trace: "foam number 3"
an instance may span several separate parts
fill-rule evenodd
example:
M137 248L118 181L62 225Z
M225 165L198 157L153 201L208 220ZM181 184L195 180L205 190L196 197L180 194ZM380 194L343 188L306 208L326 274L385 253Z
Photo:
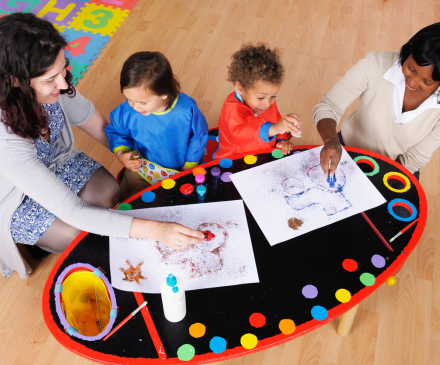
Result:
M86 52L85 48L92 38L88 36L82 36L78 38L69 42L68 43L66 48L65 49L66 51L70 51L72 57L77 57L82 54Z
M95 19L93 21L89 20L84 20L84 25L89 28L96 29L104 28L108 25L108 21L113 17L113 13L111 11L103 9L98 9L91 12L89 13L92 15L96 15ZM96 21L98 21L97 25L94 21Z

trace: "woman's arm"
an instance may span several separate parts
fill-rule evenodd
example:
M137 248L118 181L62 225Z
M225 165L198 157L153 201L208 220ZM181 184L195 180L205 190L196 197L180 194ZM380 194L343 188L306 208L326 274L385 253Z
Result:
M105 132L105 128L109 123L103 115L96 108L94 112L89 120L82 124L77 126L78 128L82 130L106 147L109 148L109 143L108 138Z
M324 146L320 154L320 161L321 167L324 172L325 177L327 179L329 172L332 177L336 170L336 168L341 158L342 151L342 147L339 141L338 136L336 132L336 128L337 124L335 120L330 118L324 118L319 121L317 125L317 129L323 141Z

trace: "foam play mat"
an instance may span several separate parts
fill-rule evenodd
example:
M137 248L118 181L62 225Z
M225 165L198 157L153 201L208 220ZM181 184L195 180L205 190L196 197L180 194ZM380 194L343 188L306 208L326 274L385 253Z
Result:
M90 1L80 0L0 0L0 17L17 12L30 12L53 23L69 44L64 53L70 62L69 69L73 76L73 83L76 85L92 63L98 56L136 4L139 0L94 0Z

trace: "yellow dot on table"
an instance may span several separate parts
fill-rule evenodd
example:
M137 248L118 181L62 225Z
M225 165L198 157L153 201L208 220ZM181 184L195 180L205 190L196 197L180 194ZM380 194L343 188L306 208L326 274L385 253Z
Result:
M393 286L396 282L396 278L394 276L390 276L386 281L388 285Z
M253 155L248 155L244 157L244 162L247 164L252 164L256 163L257 159L257 157Z
M206 326L200 323L195 323L190 326L189 331L190 335L195 338L199 338L203 336L205 334L206 330Z
M172 179L166 179L162 181L162 187L165 189L170 189L174 187L175 185L175 181Z
M337 300L343 303L346 303L350 301L351 299L351 294L348 290L344 289L340 289L336 291L335 296Z
M295 331L296 327L296 326L293 320L289 319L284 319L279 322L279 328L283 334L287 335L291 334Z
M240 341L242 346L246 349L252 349L257 345L258 341L257 337L254 335L249 333L242 336Z
M206 170L202 167L198 167L193 170L193 175L196 176L198 174L206 175Z

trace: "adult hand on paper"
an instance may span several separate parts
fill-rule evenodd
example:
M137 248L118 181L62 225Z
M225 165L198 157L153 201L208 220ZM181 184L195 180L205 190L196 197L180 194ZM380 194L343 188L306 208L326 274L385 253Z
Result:
M334 176L337 166L341 158L342 152L342 147L338 140L331 140L325 143L321 151L320 156L320 163L322 170L323 168L325 178L327 178L330 172L330 176Z
M276 145L277 148L281 148L282 151L284 155L288 154L292 150L294 146L291 142L283 140L284 141L279 141Z
M176 223L170 222L163 222L134 218L133 221L130 232L130 237L135 238L143 238L152 239L160 242L164 244L168 247L175 250L184 250L190 245L201 243L205 238L204 234L198 231Z
M126 152L122 150L118 150L116 153L116 157L126 169L129 169L135 172L137 172L141 169L142 163L142 159L132 160L131 157L131 152Z
M299 116L295 114L287 114L280 119L277 123L273 123L269 129L269 137L287 132L297 135L301 135L301 131L300 126L302 122Z

